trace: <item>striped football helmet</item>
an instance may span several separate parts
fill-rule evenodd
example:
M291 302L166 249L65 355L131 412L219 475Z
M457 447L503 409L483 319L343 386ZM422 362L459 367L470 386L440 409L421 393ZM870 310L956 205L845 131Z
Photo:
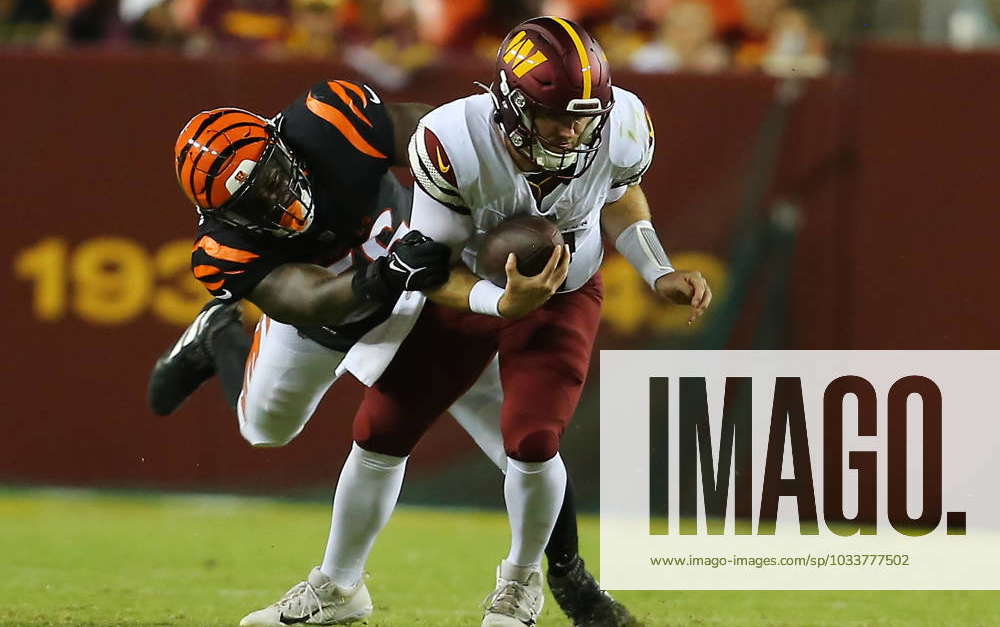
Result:
M176 174L181 188L200 213L240 228L281 237L295 236L306 231L313 221L314 209L310 185L301 164L287 147L271 122L253 113L238 108L220 108L198 113L183 128L175 144Z

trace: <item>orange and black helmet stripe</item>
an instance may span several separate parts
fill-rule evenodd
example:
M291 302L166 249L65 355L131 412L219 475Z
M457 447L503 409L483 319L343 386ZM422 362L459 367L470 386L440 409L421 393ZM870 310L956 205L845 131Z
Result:
M205 209L216 209L227 201L230 196L225 184L233 169L245 159L258 160L271 140L270 132L265 120L244 110L232 108L223 108L200 113L191 119L181 132L175 145L176 171L178 181L184 192L194 204Z

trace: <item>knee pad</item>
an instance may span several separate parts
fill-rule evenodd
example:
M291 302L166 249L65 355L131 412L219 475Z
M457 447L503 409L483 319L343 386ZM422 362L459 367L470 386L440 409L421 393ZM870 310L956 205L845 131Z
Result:
M514 441L506 443L505 448L508 456L518 461L531 462L542 462L552 458L559 452L560 436L556 431L549 429L539 429L525 434Z

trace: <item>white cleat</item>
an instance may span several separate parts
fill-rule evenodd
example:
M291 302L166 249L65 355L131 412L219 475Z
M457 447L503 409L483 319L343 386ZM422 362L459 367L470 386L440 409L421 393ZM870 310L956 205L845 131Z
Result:
M484 601L485 612L481 627L517 627L534 626L543 606L544 600L541 571L512 565L503 560L497 570L497 584L495 589Z
M373 611L371 599L362 579L352 589L338 587L317 567L311 571L307 580L298 584L291 589L276 603L266 608L254 612L243 618L240 623L240 627L280 627L297 624L316 625L343 625L365 620Z

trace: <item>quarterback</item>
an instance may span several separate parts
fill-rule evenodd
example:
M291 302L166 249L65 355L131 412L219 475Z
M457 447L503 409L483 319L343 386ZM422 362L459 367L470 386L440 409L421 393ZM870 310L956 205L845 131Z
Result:
M182 130L175 147L177 181L201 215L192 256L192 272L215 297L155 366L150 379L149 402L155 414L171 414L205 379L218 373L231 406L236 409L241 434L254 446L282 446L298 435L333 382L346 370L369 382L381 373L367 362L352 370L346 358L355 344L378 337L407 335L425 301L419 290L441 286L449 276L449 249L408 228L412 191L401 186L388 169L406 163L406 144L419 117L430 109L424 105L384 103L369 86L340 80L318 83L271 120L240 109L226 108L198 113ZM405 457L386 455L354 445L339 479L329 540L322 564L274 605L245 617L245 625L340 624L366 618L373 606L360 574L375 534L390 515L405 467ZM501 399L499 372L494 363L450 409L454 416L501 469L505 460L498 423ZM628 618L625 609L600 592L590 574L582 569L554 581L570 611ZM575 512L569 495L560 515L566 534L553 536L553 555L576 555ZM249 299L264 311L251 344L239 323L236 302ZM508 292L523 307L541 280L513 275ZM368 490L372 484L396 486L388 495ZM387 364L391 353L373 362Z
M443 287L426 292L431 302L383 375L367 392L354 421L364 449L397 457L406 456L429 424L470 386L497 352L504 397L500 420L506 461L505 494L512 535L511 549L496 570L496 586L486 602L482 627L535 625L543 600L540 561L563 501L566 475L559 451L561 437L576 408L586 376L600 317L602 286L599 270L603 253L601 229L658 294L673 303L692 306L691 322L709 307L712 292L699 272L674 269L653 227L640 182L653 157L654 135L651 120L638 96L611 85L607 60L599 45L581 27L561 18L541 17L523 22L510 32L499 49L493 83L485 93L447 103L420 119L408 148L416 182L410 226L447 245L463 260ZM512 293L476 276L477 245L487 231L508 217L528 214L553 220L565 237L569 262L566 278L554 295L541 287L530 297L512 298ZM578 555L566 563L549 563L549 577L583 567ZM606 624L573 615L575 624ZM509 258L508 273L517 265Z

